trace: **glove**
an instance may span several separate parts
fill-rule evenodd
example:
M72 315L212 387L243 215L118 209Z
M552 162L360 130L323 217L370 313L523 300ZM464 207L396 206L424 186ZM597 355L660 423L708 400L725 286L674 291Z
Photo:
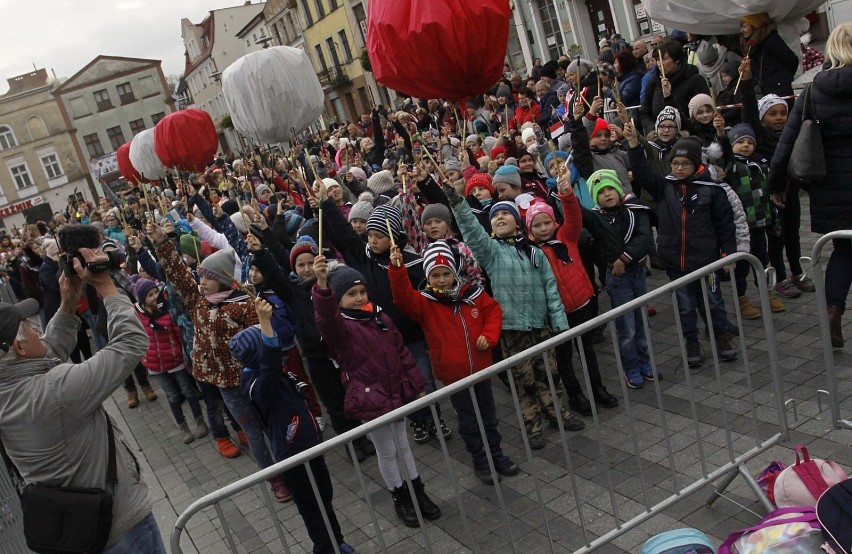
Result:
M449 183L445 183L441 186L444 192L450 205L455 206L461 203L465 199L459 195L454 187Z

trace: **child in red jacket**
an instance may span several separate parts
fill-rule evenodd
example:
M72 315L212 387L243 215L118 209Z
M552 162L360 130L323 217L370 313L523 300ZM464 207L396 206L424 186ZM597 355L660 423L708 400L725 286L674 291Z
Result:
M560 196L564 217L564 224L559 227L552 208L543 201L535 201L526 212L526 225L529 230L529 237L545 254L553 271L570 326L575 327L594 318L596 312L591 301L594 294L594 289L581 260L578 243L583 225L580 207L576 197ZM568 396L570 409L584 416L592 416L591 406L575 374L573 366L573 341L568 341L556 347L557 369ZM592 340L587 335L582 342L594 399L598 404L612 409L618 405L617 399L609 393L603 385Z
M426 336L435 376L445 384L450 384L492 365L491 349L498 344L502 326L502 309L480 286L461 282L458 277L458 256L445 240L438 240L427 246L423 253L423 264L428 286L419 292L412 288L398 246L392 250L389 277L394 300L406 316L418 323ZM494 483L478 425L474 406L469 393L466 389L449 397L459 419L459 432L473 461L475 475L484 483L490 485ZM495 405L489 378L473 386L494 466L499 475L514 476L520 469L502 450Z
M156 283L150 279L140 278L134 283L134 294L138 300L135 305L136 311L149 337L149 348L142 360L142 364L159 383L166 394L171 411L182 434L183 442L187 444L208 434L208 429L205 423L200 404L200 393L192 375L187 371L183 353L180 329L169 313L164 301L160 297L160 290ZM187 399L196 424L196 434L191 433L181 406L183 398Z

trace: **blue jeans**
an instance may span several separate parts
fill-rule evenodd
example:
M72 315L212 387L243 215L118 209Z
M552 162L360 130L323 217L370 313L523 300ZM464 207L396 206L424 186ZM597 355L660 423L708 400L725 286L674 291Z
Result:
M475 468L487 470L487 458L476 416L474 405L468 389L449 396L458 417L459 433L464 441L466 450L471 454ZM493 457L498 458L503 456L501 445L502 438L498 429L499 421L497 417L490 379L474 384L473 389L476 395L476 401L480 411L489 449Z
M262 424L254 408L242 393L239 387L231 387L227 388L219 387L226 406L239 423L245 433L249 443L249 448L256 463L261 469L265 468L273 464L272 456L266 443Z
M231 422L234 431L240 431L239 425L231 414L224 402L219 388L209 383L198 381L198 385L200 389L206 408L208 425L214 438L227 438L229 433L224 421L224 416L227 415Z
M78 316L84 320L91 330L94 338L95 344L98 350L102 349L106 346L107 342L105 337L97 332L97 317L92 313L89 308Z
M676 294L680 319L685 341L694 343L698 342L697 311L698 300L702 293L701 283L699 279L677 289ZM728 330L728 323L725 305L721 290L721 285L715 275L714 273L704 278L708 281L707 288L712 323L716 337L725 336ZM672 281L686 275L682 271L668 269L667 274Z
M427 342L423 339L413 342L404 344L412 354L419 369L426 382L426 394L434 392L437 388L428 351ZM428 408L424 408L408 416L411 421L419 423L434 423L432 419L431 412ZM439 417L441 416L440 404L436 403L436 410Z
M154 377L158 382L165 393L171 410L177 424L180 425L186 421L182 408L182 401L185 397L189 404L194 420L203 417L199 400L200 396L198 389L193 378L185 368L171 373L167 373L155 374Z
M149 513L143 520L123 535L114 543L103 551L103 554L125 554L129 553L146 554L166 554L166 552L156 520L152 513Z
M620 316L615 320L620 354L624 371L638 371L642 364L649 362L647 338L645 332L641 309L637 308L631 312ZM607 268L606 275L607 288L613 308L623 305L647 293L647 285L644 267L626 269L624 275L618 276L612 275L612 268Z

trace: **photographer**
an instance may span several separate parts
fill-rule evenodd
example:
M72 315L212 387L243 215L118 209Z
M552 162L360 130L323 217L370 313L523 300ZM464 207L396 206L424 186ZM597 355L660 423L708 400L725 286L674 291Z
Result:
M12 304L0 304L0 422L0 438L10 459L25 482L58 487L106 488L109 448L108 417L101 405L139 363L148 346L148 340L130 301L116 289L108 271L92 272L89 268L109 261L107 255L98 250L79 248L71 263L76 275L64 275L59 278L61 305L40 338L27 319L38 314L38 303L32 299ZM156 521L151 512L152 505L147 486L141 478L138 464L120 431L111 425L115 439L116 483L112 492L112 518L105 552L165 553ZM92 285L103 299L108 317L110 343L91 359L79 364L68 363L68 357L75 344L80 321L75 314L84 283ZM48 536L53 530L44 527L48 519L33 522L40 536Z

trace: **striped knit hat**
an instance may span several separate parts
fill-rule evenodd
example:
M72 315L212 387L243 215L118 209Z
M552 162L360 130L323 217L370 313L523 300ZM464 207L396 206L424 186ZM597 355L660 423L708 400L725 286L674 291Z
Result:
M450 246L442 239L428 245L423 252L423 265L425 274L428 277L432 270L437 267L447 267L458 281L458 269L454 254Z
M367 231L375 231L388 236L388 221L394 235L393 239L398 240L404 234L403 225L403 216L400 208L389 204L385 204L375 208L367 221Z
M242 330L233 336L229 342L229 348L234 358L245 367L251 369L260 369L260 353L262 350L262 333L259 326L255 325Z

